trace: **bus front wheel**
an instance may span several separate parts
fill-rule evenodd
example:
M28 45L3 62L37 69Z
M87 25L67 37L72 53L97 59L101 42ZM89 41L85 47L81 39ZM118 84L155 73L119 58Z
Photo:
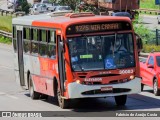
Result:
M31 74L29 77L29 89L30 97L33 99L38 99L40 97L40 93L39 93L35 91L34 90L33 81L31 77Z
M69 104L69 100L66 99L62 97L60 90L57 88L57 94L58 102L59 106L63 109L68 108Z
M119 106L124 106L126 104L127 96L128 95L122 95L120 96L115 96L115 101L118 107Z

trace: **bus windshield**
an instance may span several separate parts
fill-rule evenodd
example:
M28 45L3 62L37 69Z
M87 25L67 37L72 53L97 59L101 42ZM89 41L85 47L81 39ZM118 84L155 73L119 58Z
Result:
M88 36L84 35L80 37L76 37L68 38L68 42L69 48L70 58L73 72L74 71L80 71L99 70L119 69L124 68L135 67L134 50L134 46L133 37L131 33L126 33L124 34L118 34L102 35L98 35Z

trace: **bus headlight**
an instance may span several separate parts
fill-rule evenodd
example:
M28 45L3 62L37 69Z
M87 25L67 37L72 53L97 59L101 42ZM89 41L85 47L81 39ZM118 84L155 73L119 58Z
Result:
M76 80L76 83L79 84L80 84L80 80Z
M131 75L130 78L132 80L136 77L133 75Z

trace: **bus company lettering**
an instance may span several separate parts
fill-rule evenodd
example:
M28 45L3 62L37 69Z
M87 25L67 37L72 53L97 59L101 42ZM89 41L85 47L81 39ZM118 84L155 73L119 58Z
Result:
M102 78L85 78L85 80L83 81L90 82L101 82L102 80Z

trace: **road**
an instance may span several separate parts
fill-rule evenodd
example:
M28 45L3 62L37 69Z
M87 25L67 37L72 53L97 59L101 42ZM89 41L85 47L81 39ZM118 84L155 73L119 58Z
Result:
M59 108L54 98L49 96L48 100L38 99L40 100L32 100L29 96L28 91L22 90L16 83L14 77L13 56L12 47L9 45L0 44L0 84L0 111L72 111L73 113L68 112L70 113L69 114L77 113L77 111L83 112L87 112L87 114L92 115L92 111L96 114L101 111L101 112L106 113L109 111L117 111L121 110L128 111L160 111L160 97L154 96L154 95L151 88L145 86L144 91L139 94L130 95L129 94L127 103L125 107L118 107L115 105L114 98L110 97L106 98L101 98L93 99L81 100L73 104L71 108L63 110ZM69 119L68 117L65 119Z

